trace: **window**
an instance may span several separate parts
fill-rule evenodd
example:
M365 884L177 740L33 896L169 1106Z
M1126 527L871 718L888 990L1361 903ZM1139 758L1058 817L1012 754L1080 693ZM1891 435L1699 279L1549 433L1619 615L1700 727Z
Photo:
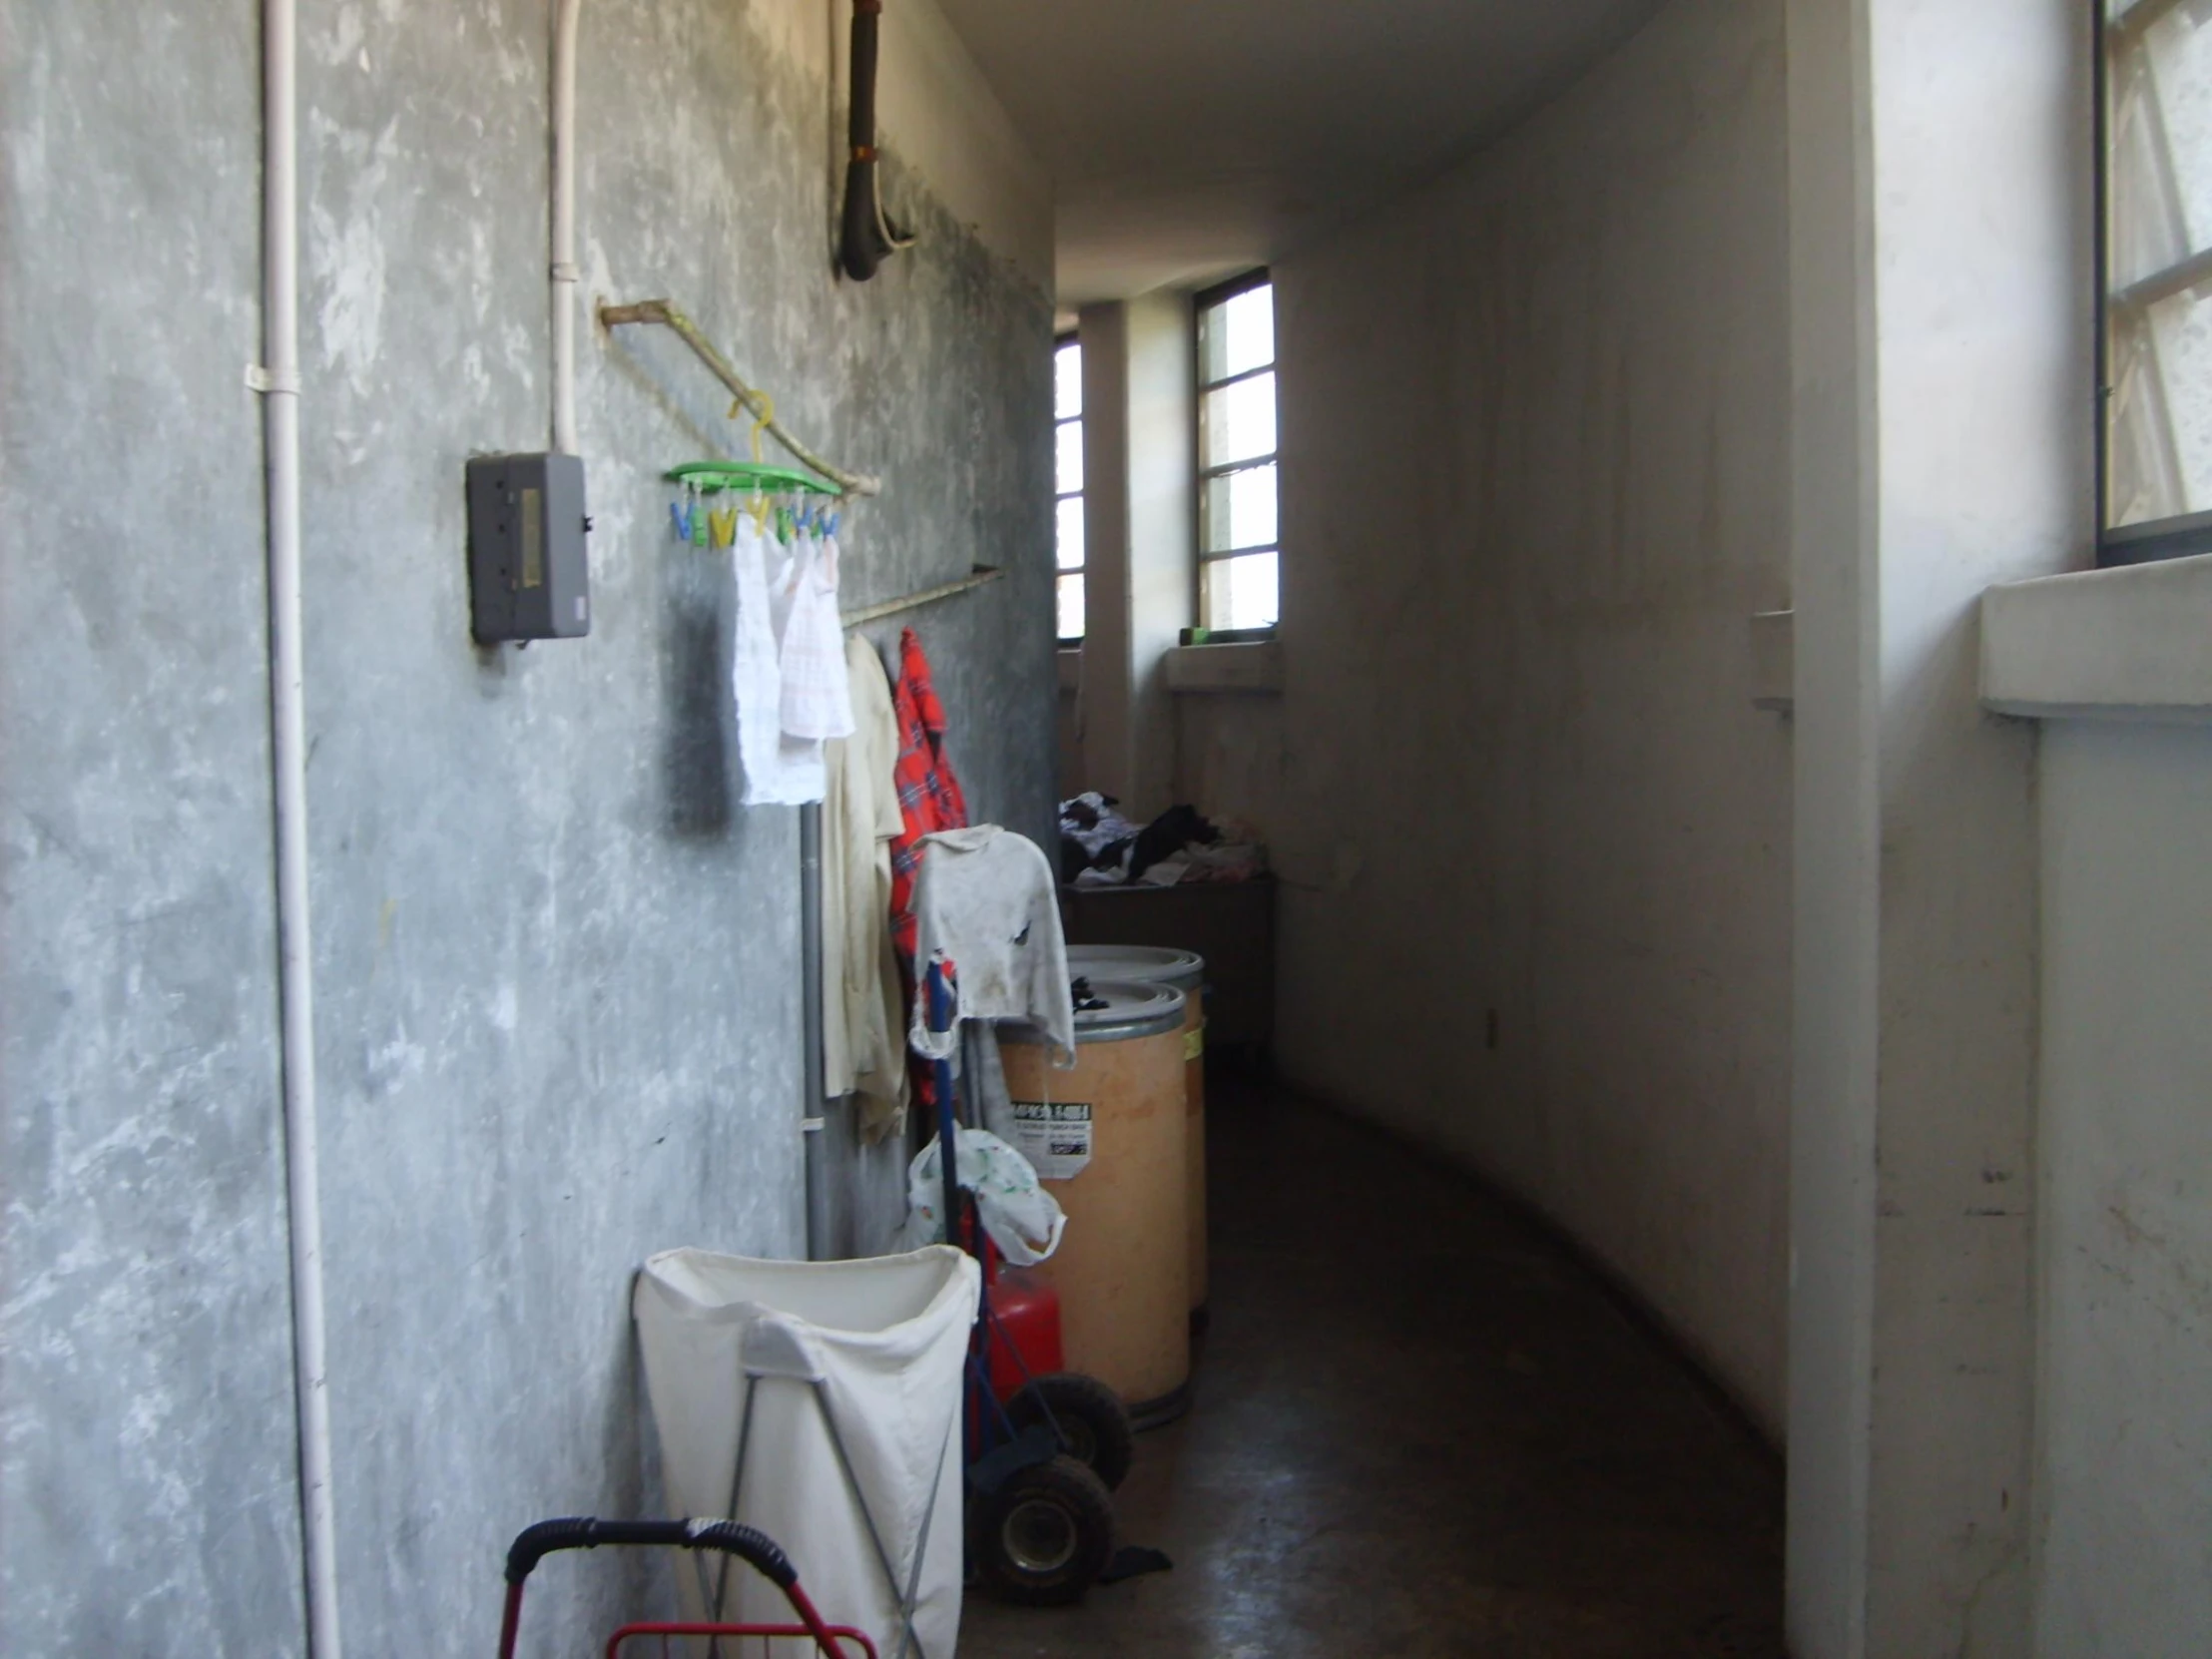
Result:
M1273 288L1264 270L1197 295L1200 620L1213 635L1251 634L1274 629L1279 613L1277 414Z
M1080 645L1085 632L1082 368L1081 345L1072 338L1063 338L1055 349L1055 453L1057 608L1057 634L1062 646Z
M2099 0L2100 384L2103 406L2099 456L2101 507L2100 563L2122 564L2212 550L2212 5L2202 0Z

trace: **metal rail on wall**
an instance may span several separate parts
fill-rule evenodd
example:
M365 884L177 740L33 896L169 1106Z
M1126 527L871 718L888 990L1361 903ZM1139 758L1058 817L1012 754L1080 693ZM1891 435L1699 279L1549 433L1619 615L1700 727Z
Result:
M954 597L1001 579L1005 573L1000 567L974 565L969 576L893 599L842 612L839 619L843 627L850 628Z
M776 417L772 401L746 382L688 314L665 298L618 304L601 302L597 314L603 327L653 323L673 330L778 442L808 467L836 484L844 495L873 496L881 493L881 479L840 468L825 460L791 434Z
M834 483L841 495L874 496L881 493L882 480L870 475L852 472L830 463L791 434L775 416L773 400L744 380L721 352L682 309L666 298L616 304L602 301L597 310L603 326L649 324L669 327L756 418L760 426L810 469ZM1000 579L1005 573L999 566L974 565L966 577L840 613L841 625L849 628L960 595Z

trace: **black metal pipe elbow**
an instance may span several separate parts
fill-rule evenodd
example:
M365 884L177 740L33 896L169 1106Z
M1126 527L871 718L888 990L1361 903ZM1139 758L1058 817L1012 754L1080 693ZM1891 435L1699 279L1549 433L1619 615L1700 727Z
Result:
M875 137L875 102L878 56L878 29L882 0L854 0L850 36L850 78L848 108L848 158L841 215L838 266L847 277L860 282L873 277L891 248L883 234L878 206Z

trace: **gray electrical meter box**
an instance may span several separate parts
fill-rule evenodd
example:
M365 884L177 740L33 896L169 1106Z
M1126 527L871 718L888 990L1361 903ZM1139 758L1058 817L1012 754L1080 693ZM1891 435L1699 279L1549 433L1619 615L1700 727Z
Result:
M561 452L472 457L465 468L473 636L481 643L581 637L590 631L584 466L581 457Z

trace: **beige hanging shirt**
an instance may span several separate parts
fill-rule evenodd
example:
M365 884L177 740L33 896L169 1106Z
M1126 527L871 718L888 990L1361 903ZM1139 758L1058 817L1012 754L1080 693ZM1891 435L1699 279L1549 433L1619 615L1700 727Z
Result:
M823 820L823 992L826 1087L829 1096L854 1094L863 1140L873 1143L903 1124L907 1094L902 993L890 935L890 842L904 828L894 778L899 738L888 679L875 650L857 634L846 641L845 658L854 728L851 737L824 745L828 777Z

